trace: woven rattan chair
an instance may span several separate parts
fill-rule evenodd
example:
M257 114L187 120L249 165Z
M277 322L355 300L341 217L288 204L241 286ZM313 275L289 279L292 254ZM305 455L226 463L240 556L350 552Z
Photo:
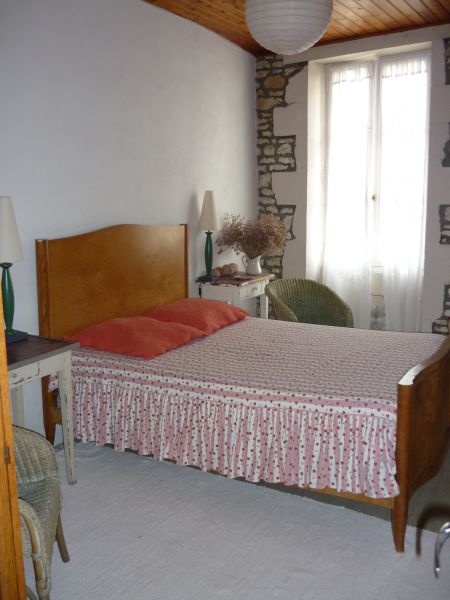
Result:
M36 433L26 429L14 426L14 448L18 486L21 532L24 558L32 558L35 575L37 596L41 600L46 600L50 599L51 577L51 565L54 543L56 539L63 562L69 561L69 556L65 542L60 518L61 504L61 493L59 476L53 447L45 438ZM36 600L35 595L27 586L27 597Z
M353 316L350 308L335 292L325 285L312 280L297 278L283 278L271 281L265 288L265 292L271 303L275 318L279 320L310 323L348 327L353 327Z

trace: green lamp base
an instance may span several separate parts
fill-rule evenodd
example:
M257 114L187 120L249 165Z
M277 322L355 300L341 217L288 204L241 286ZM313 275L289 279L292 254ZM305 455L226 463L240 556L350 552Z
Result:
M213 255L212 234L211 230L206 232L205 253L205 258L206 276L211 277L212 266L213 260Z
M29 335L25 332L13 329L14 303L14 294L10 271L11 263L4 262L0 264L3 270L1 281L1 285L3 301L3 310L5 325L5 338L6 344L9 344L27 339Z

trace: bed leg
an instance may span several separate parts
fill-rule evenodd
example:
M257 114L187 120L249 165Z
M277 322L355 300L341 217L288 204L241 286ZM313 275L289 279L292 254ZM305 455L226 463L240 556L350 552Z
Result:
M391 522L394 544L397 552L404 552L404 546L408 513L408 507L409 503L408 499L401 494L394 498L394 505L391 511Z

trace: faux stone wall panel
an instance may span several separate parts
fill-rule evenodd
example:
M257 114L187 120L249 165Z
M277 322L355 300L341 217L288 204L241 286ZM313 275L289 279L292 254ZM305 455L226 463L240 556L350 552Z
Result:
M450 205L445 204L441 204L439 207L440 232L440 239L439 244L450 244Z
M450 38L445 38L443 41L444 45L445 59L445 81L446 85L450 85Z
M443 160L442 161L442 166L445 167L450 167L450 136L449 139L445 144L443 148L444 156ZM449 124L449 137L450 135L450 122Z
M450 317L450 284L444 284L443 310L442 315L432 323L432 333L449 334L448 324L448 320Z
M450 205L449 183L450 169L450 74L449 70L450 64L450 37L447 33L447 40L440 39L432 41L431 62L430 113L429 127L428 179L424 274L423 282L421 331L447 331L446 317L442 322L439 315L442 311L442 291L445 285L450 283L449 269L450 265L450 247L446 238L448 232L444 231L440 222L442 215L442 204Z
M296 135L276 136L274 130L274 108L287 106L286 99L286 90L290 78L301 72L307 63L296 63L284 66L282 57L269 55L257 59L256 85L257 103L257 146L258 170L259 214L272 214L278 217L284 224L288 232L288 241L295 239L293 228L296 205L278 204L272 185L272 173L293 172L297 170L295 154L296 146ZM272 257L263 257L262 264L263 268L279 277L283 275L283 255Z

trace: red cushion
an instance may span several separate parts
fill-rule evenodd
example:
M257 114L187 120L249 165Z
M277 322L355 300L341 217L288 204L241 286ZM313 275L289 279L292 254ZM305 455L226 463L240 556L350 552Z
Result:
M177 323L169 323L143 316L117 318L94 325L73 334L67 338L78 341L81 345L110 352L143 357L149 359L164 353L169 350L176 348L194 339L205 335L202 331L189 326Z
M194 327L208 334L240 320L249 315L249 313L239 307L214 300L196 299L184 299L173 303L161 306L146 313L146 316L163 321L174 322Z

